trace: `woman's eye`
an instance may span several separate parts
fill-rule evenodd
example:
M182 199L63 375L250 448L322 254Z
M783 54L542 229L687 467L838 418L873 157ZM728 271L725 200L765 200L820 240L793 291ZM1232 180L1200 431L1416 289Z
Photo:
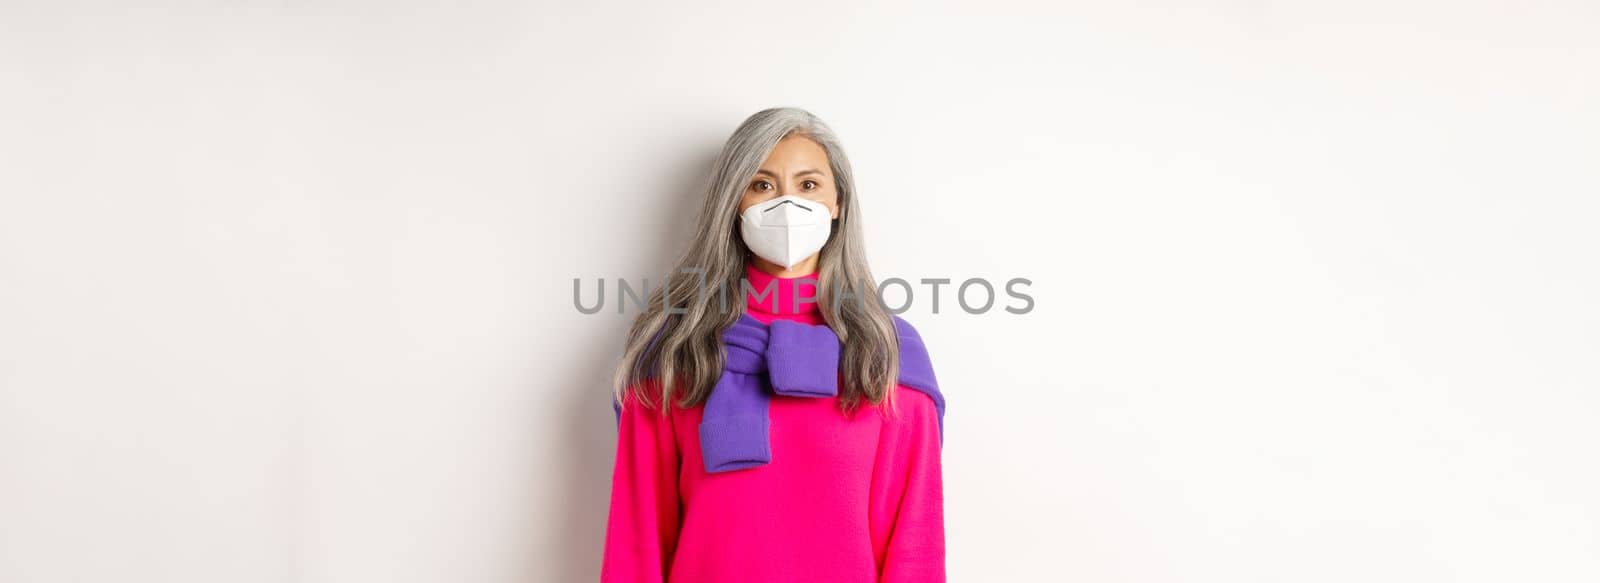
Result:
M811 190L817 188L818 184L814 181L808 181L803 181L803 187L807 190Z
M770 190L772 187L771 183L764 181L758 181L753 184L753 188L759 191L763 191Z

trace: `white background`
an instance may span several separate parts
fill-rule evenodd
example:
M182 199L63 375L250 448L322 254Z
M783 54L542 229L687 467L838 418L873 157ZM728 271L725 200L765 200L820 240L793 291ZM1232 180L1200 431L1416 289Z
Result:
M946 462L948 561L952 581L1235 582L1600 581L1600 273L1600 9L1593 2L1318 2L876 3L303 2L5 2L0 5L0 582L592 582L598 571L615 434L605 386L628 320L612 312L585 317L572 304L572 279L658 277L686 240L699 182L726 135L748 114L777 104L807 107L836 127L858 172L871 260L879 277L1031 278L1032 313L966 315L944 293L938 315L924 295L907 315L929 342L949 404Z

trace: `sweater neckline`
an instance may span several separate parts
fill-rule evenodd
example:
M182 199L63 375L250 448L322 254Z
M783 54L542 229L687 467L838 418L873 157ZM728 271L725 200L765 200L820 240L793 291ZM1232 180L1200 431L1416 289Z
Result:
M746 313L765 323L780 319L797 321L810 324L819 324L824 320L817 302L820 289L816 272L793 277L778 277L763 271L747 260L744 266L745 278L749 284L749 289L744 291L746 302Z

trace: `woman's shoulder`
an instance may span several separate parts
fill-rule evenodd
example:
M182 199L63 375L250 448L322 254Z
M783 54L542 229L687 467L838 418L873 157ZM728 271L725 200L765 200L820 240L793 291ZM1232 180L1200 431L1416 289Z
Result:
M671 405L662 396L663 385L655 378L648 377L640 379L624 388L619 395L613 395L613 407L620 417L622 410L634 410L652 412L659 412L663 406Z
M902 341L911 340L921 343L922 341L921 336L917 329L906 319L896 314L889 314L898 335Z
M899 350L902 360L909 360L914 367L919 369L932 367L927 345L918 329L907 320L897 315L891 315L899 346ZM920 386L922 382L912 382L912 386ZM923 382L926 379L916 379Z
M939 404L934 397L924 390L911 387L897 382L894 388L895 407L903 413L911 413L919 415L937 415L939 411Z
M940 408L932 396L925 392L912 387L897 383L893 389L893 403L883 403L882 408L884 420L884 438L889 439L891 443L942 442L942 416Z
M921 399L930 400L940 414L944 409L944 398L941 392L930 353L919 331L908 321L897 315L892 315L897 332L899 348L899 369L896 378L901 388L914 389L910 392L921 392Z

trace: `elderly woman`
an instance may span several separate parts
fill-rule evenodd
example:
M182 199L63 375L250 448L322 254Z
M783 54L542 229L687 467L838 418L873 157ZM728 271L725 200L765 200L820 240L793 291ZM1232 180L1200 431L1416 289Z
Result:
M945 579L941 460L943 402L927 352L913 327L882 307L866 258L856 191L848 161L832 130L812 114L795 108L775 108L753 114L734 131L719 156L694 229L694 241L632 327L616 377L614 400L619 431L601 580L605 582L768 583L937 582Z

